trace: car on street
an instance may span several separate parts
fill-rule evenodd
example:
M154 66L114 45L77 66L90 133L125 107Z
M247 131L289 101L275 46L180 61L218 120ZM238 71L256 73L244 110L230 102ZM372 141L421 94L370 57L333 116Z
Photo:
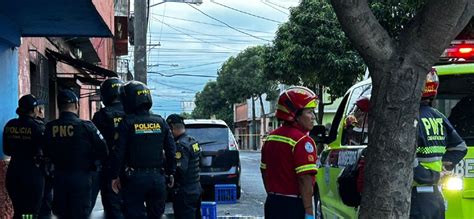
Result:
M236 188L237 198L240 198L241 190L240 175L241 177L241 165L239 155L238 145L232 132L224 121L221 120L206 119L184 120L187 134L195 138L198 142L202 149L202 154L200 166L201 170L200 176L201 184L204 190L204 197L209 194L213 198L214 185L219 184L235 184Z

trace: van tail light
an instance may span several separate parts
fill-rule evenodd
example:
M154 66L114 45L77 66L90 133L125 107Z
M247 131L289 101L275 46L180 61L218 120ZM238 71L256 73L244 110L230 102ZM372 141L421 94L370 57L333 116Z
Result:
M237 146L236 142L234 142L230 141L229 144L229 150L238 150L238 146Z
M231 174L226 177L228 178L235 178L239 176L236 174Z
M238 145L234 137L233 138L230 132L229 135L229 141L228 139L229 144L228 146L229 150L238 150Z

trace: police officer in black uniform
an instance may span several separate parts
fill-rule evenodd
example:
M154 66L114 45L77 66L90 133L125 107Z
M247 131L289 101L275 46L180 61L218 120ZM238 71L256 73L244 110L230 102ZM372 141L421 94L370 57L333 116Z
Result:
M117 128L119 123L125 115L122 104L119 98L119 89L123 82L117 78L109 78L102 83L100 87L100 92L102 103L106 106L95 114L92 120L104 137L107 143L110 155L111 155L114 148ZM102 203L104 210L105 218L110 219L120 219L124 218L122 208L122 201L119 195L112 191L111 184L112 179L110 175L110 156L109 156L102 165L102 169L99 173L99 179L94 181L94 183L91 204L94 206L98 193L100 187Z
M91 205L91 192L92 172L96 170L95 161L100 160L104 160L108 154L106 143L100 132L92 122L79 119L78 114L78 98L72 90L61 90L57 97L60 113L59 119L47 123L45 131L45 142L44 153L46 157L50 159L55 168L54 174L53 197L53 211L59 219L84 219L89 217Z
M165 177L162 170L164 155L166 156L165 173L170 176L169 186L174 185L174 180L173 176L176 168L176 160L172 158L175 156L176 149L171 132L168 126L162 117L154 114L149 111L152 105L152 99L150 91L145 84L135 81L131 81L122 86L121 96L126 115L119 124L118 131L119 135L117 144L112 157L112 177L115 178L112 182L113 189L117 192L123 184L122 194L124 202L126 218L131 218L136 219L147 218L156 219L161 218L162 214L160 208L164 203L166 195L166 186ZM143 203L146 202L146 209Z
M171 114L166 120L172 131L176 145L176 152L175 157L177 161L176 178L173 203L174 216L178 219L189 219L193 218L200 219L201 217L200 206L202 189L200 183L200 178L199 176L200 170L199 166L200 162L201 149L197 141L192 137L186 134L183 118L177 114Z
M24 216L28 215L37 217L40 208L43 193L44 179L40 166L40 160L43 143L43 137L44 125L36 121L35 118L38 113L38 107L41 103L32 95L30 94L20 97L16 112L20 116L9 121L4 128L3 137L4 153L12 158L8 168L6 178L6 187L14 208L14 219L20 219Z
M41 168L44 174L45 180L43 194L43 196L38 218L41 219L48 219L52 218L52 214L53 186L53 173L54 169L52 164L49 159L42 157L41 164L40 168ZM39 123L44 126L46 124L45 119L45 106L42 102L38 107L38 113L35 119Z

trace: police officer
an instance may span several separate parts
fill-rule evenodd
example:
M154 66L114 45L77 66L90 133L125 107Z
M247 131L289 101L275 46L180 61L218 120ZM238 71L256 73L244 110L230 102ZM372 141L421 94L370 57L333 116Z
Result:
M414 166L414 186L412 190L410 218L429 218L433 219L445 217L445 206L443 197L437 185L444 174L448 171L452 170L457 163L467 154L467 148L465 143L445 116L431 106L436 95L439 84L439 80L435 69L434 68L427 74L427 78L423 92L420 107L418 134L418 144Z
M46 141L44 151L45 156L50 159L53 164L55 169L54 173L53 198L53 212L60 219L66 218L69 219L73 218L82 219L89 217L91 205L91 190L92 172L96 170L95 161L99 160L103 160L108 156L107 146L104 139L97 128L91 121L81 120L77 115L79 107L77 97L73 91L68 89L59 91L57 99L60 115L58 119L47 123L45 131L45 137Z
M123 82L117 78L110 78L101 83L100 90L101 100L105 107L96 113L94 115L92 120L104 137L107 143L109 152L111 156L116 139L115 135L119 123L125 114L119 96L119 89ZM110 175L110 155L102 166L102 170L99 173L99 179L94 181L94 185L91 202L93 207L94 206L98 193L100 187L102 202L106 219L119 219L124 218L122 210L122 201L119 195L112 191L111 183L112 179Z
M200 162L201 149L197 141L192 137L186 134L185 130L184 121L182 117L176 114L171 114L166 120L172 131L176 145L176 153L175 157L177 162L176 177L174 192L173 207L175 219L189 219L193 218L200 219L201 217L200 209L201 193L200 177L199 176L200 170L199 166Z
M41 206L39 213L39 219L48 219L52 217L52 213L53 187L53 167L49 159L42 157L41 167L43 171L45 179L43 195ZM36 121L44 126L46 124L45 119L45 105L41 103L38 107L38 114L35 119Z
M265 218L274 219L285 219L289 218L302 219L314 219L312 201L313 189L317 170L316 165L316 147L314 142L308 134L313 127L313 122L315 118L314 111L317 105L317 96L310 90L304 87L292 87L282 93L278 99L276 115L277 118L284 121L283 125L272 132L267 137L261 151L261 171L263 181L267 194L264 210Z
M121 97L126 115L119 124L118 131L118 141L112 157L112 186L116 193L123 184L122 192L126 218L161 218L162 214L160 208L164 204L166 195L166 185L165 176L162 169L163 165L164 154L166 158L165 173L170 176L169 186L172 187L174 183L174 175L176 167L176 160L172 158L175 156L176 148L171 132L163 118L150 112L152 101L151 93L145 84L137 81L130 81L122 86ZM146 209L143 203L146 202Z
M41 205L44 183L44 179L40 167L40 158L43 145L43 138L44 124L39 123L35 119L38 113L38 106L42 103L32 95L28 94L20 98L18 102L18 107L16 111L19 117L9 121L4 128L3 137L4 153L12 158L8 168L6 178L6 187L14 208L14 219L20 219L26 215L37 217Z

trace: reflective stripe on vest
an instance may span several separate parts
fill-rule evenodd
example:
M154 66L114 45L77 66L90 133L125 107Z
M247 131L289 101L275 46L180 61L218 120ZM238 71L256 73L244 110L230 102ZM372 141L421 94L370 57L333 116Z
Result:
M439 161L429 162L420 162L420 166L421 165L425 168L438 172L441 172L442 170L442 162L440 159Z
M297 143L298 142L292 139L284 136L278 135L269 135L266 139L266 141L273 141L280 142L288 144L293 147L295 147Z
M444 154L446 152L446 148L443 146L431 146L425 147L421 146L417 148L416 153L425 154L423 155L436 154Z
M296 168L295 169L295 170L297 174L303 172L311 170L317 170L317 168L316 164L306 164L308 165L303 165Z

